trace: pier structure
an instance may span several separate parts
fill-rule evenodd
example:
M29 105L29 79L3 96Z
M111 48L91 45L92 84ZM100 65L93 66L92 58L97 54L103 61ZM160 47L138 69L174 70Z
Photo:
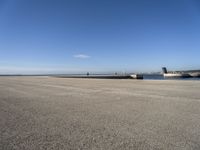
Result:
M67 78L80 78L95 79L143 79L143 75L141 74L122 74L122 75L114 73L116 74L112 75L114 74L91 74L87 73L86 75L58 75L54 77Z

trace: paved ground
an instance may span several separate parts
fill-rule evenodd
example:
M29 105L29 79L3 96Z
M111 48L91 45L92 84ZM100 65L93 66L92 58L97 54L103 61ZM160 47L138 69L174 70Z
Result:
M200 81L148 81L126 80L69 79L48 77L0 77L0 150L50 150L66 149L64 150L77 149L101 149L106 150L111 149L116 150L120 149L145 150L175 150L200 150Z

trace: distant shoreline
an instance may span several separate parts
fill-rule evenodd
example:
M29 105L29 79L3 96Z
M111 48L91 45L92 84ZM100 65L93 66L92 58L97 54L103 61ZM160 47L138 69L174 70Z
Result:
M0 77L38 77L36 76L41 77L49 77L66 78L77 78L90 79L88 78L99 79L97 78L102 79L132 79L130 78L129 77L125 75L121 75L121 77L116 76L109 74L93 74L90 76L88 76L84 74L50 74L34 75L24 75L14 74L16 75L12 74L14 75L0 75ZM200 81L200 78L199 77L195 78L196 77L192 78L178 78L180 79L174 78L164 78L162 74L142 74L144 78L142 79L145 80L183 80ZM101 76L103 77L95 77L95 75Z

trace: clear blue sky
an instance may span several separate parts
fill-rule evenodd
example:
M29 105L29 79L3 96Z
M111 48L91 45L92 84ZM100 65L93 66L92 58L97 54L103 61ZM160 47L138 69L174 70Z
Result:
M93 72L98 71L129 71L134 72L159 71L163 65L171 69L200 69L200 0L0 0L0 73L59 73L82 72L89 71Z

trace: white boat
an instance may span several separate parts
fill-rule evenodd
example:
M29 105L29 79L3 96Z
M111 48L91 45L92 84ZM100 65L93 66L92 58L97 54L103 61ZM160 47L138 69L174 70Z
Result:
M200 77L200 73L190 73L190 76L193 77Z
M170 72L169 74L166 68L167 67L163 67L162 70L163 70L163 74L164 78L188 78L192 77L189 73L179 72Z
M136 79L143 79L143 75L137 74L133 74L129 76L131 76L131 78Z

